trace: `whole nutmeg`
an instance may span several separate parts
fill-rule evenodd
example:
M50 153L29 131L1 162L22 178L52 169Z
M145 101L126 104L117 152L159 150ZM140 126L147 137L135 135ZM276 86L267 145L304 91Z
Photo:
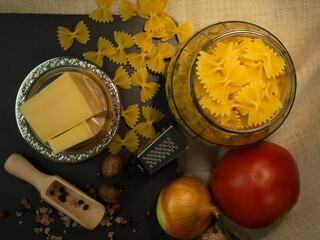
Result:
M121 193L119 188L113 185L109 184L104 184L100 186L98 190L98 194L101 199L107 203L113 204L119 202L121 198Z
M101 167L101 171L103 175L109 178L113 177L118 174L119 174L122 168L122 159L117 155L109 155L103 162Z

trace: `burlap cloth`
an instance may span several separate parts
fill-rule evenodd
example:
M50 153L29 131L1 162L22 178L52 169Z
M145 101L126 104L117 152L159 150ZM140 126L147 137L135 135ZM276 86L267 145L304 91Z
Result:
M279 144L288 149L295 158L299 168L301 181L301 193L297 204L283 220L273 226L259 230L245 229L227 221L229 226L244 239L255 239L316 240L320 239L320 162L319 158L320 152L320 113L319 109L320 83L320 0L259 0L255 1L245 0L234 1L230 0L171 0L165 10L169 14L180 24L186 21L192 21L196 31L212 23L229 20L239 20L254 23L270 31L284 44L291 56L296 68L298 86L296 98L292 111L285 122L268 140ZM0 0L0 13L38 13L61 14L88 14L97 7L93 0ZM223 150L212 148L193 141L189 151L178 159L178 167L188 175L199 177L208 184L212 168L223 153ZM119 0L111 9L114 14L118 13Z

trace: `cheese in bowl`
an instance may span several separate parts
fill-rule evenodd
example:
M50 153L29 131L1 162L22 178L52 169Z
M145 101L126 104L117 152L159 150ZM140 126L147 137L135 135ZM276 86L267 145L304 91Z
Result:
M103 111L102 107L94 93L87 82L85 77L81 73L73 72L65 72L55 80L20 106L20 110L26 120L40 140L44 143L47 142L55 154L65 150L96 135L103 127L95 120L95 116Z

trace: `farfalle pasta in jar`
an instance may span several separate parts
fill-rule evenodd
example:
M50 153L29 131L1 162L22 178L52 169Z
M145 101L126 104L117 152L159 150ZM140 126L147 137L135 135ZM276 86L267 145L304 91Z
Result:
M170 62L167 75L166 90L168 102L171 110L180 126L192 136L212 145L231 148L249 145L263 139L271 134L281 125L288 115L294 101L296 89L296 76L293 63L286 49L277 38L267 31L255 25L244 22L224 22L209 26L196 34L184 43Z

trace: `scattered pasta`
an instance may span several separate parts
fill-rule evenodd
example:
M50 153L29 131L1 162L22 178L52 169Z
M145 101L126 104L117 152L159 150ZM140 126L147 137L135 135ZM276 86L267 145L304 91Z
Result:
M132 85L141 88L140 93L140 97L142 102L145 102L150 99L154 97L159 90L159 89L161 86L161 85L155 82L147 81L148 77L148 72L146 68L140 68L131 75Z
M156 134L156 131L153 125L153 123L157 123L158 122L164 118L164 114L163 114L158 110L154 108L149 106L145 107L143 105L142 110L142 115L145 120L144 122L141 122L137 124L134 128L135 131L140 135L144 137L149 139L153 138Z
M134 71L130 77L124 66L119 66L115 72L113 80L117 87L124 89L130 89L134 86L140 88L140 101L146 102L154 97L158 92L161 86L158 82L148 81L149 72L165 74L169 60L174 54L177 49L173 46L164 42L176 36L181 43L188 38L192 31L192 26L191 22L187 22L178 27L164 10L169 0L137 0L135 5L129 0L120 0L119 12L123 22L128 20L133 16L138 16L147 20L144 25L144 31L133 36L121 30L113 32L114 42L101 36L97 42L97 50L84 52L82 57L102 68L106 57L115 64L124 65L128 64ZM150 139L156 135L156 131L153 124L158 122L165 117L159 110L149 106L144 106L141 110L145 122L139 122L140 112L139 104L132 104L125 109L121 105L121 115L127 126L131 128L122 139L118 133L108 147L111 154L118 154L124 146L130 152L136 152L139 146L139 136ZM64 51L71 47L75 39L82 44L86 44L90 39L90 34L86 25L82 21L78 23L73 32L66 28L58 26L58 39ZM99 7L90 13L89 17L96 22L107 23L114 21L113 17L109 10L116 0L94 0ZM126 49L131 48L135 44L139 50L132 53L126 53ZM276 90L270 85L270 93ZM156 39L163 42L156 45ZM187 67L182 62L180 68Z
M125 122L130 128L135 128L133 127L137 124L140 113L139 106L138 104L134 104L129 106L125 109L124 110L122 106L122 110L121 115L123 117Z
M142 12L140 8L140 2L143 2L140 0L140 1L138 0L138 3L135 5L134 5L130 2L127 0L121 0L120 7L119 12L120 10L120 15L122 19L122 21L126 21L130 19L132 16L137 15L143 18L147 18L148 17L144 14Z
M131 35L123 31L121 32L115 31L114 34L114 40L118 47L114 48L114 52L113 54L109 56L109 59L114 62L120 64L126 64L127 62L127 58L126 53L124 49L132 47L134 44L134 42Z
M154 0L150 1L146 0L148 1L143 1L143 2L140 6L142 13L148 17L148 19L145 24L144 29L146 31L153 31L158 30L162 28L164 28L166 22L166 18L169 17L163 10L166 6L167 5L167 1L159 0Z
M131 87L131 79L125 69L121 66L115 71L115 72L114 76L113 81L118 87L125 89L130 89Z
M206 52L202 51L197 58L197 62L196 92L199 103L208 115L215 121L226 127L234 129L249 128L264 124L271 119L274 115L282 106L281 98L286 87L286 75L284 72L284 60L279 56L260 39L256 39L241 37L231 37L220 42Z
M90 51L83 53L83 57L87 60L93 63L94 63L100 67L102 67L103 63L103 57L107 57L112 55L115 53L115 49L113 47L112 43L108 40L104 38L100 37L99 37L97 45L98 50L96 51Z
M62 48L65 50L67 50L71 47L74 42L75 39L79 42L83 44L86 44L90 39L90 33L88 29L88 28L84 22L85 21L80 21L76 26L73 32L71 31L67 28L66 27L58 26L58 32L57 30L58 35L58 39Z
M155 47L153 47L150 53L149 58L147 61L147 65L150 70L156 73L160 73L165 74L167 65L166 64L165 59L171 58L174 54L176 52L176 48L173 46L169 44L165 43L160 43Z
M108 22L108 23L113 21L113 17L109 10L107 9L110 7L114 4L116 0L95 0L99 7L90 14L89 17L98 22L104 22L102 23Z
M133 53L127 54L127 60L130 65L136 70L140 69L141 68L145 68L146 66L146 59L149 55L149 52L141 48L140 49L141 53Z
M138 150L139 144L139 139L137 135L134 130L129 130L125 135L123 139L121 138L119 134L116 134L115 136L108 146L109 152L113 155L114 155L120 152L124 146L128 151L134 153Z
M166 34L165 29L161 29L156 31L152 31L142 32L137 34L133 36L134 41L137 46L147 51L151 51L151 50L153 47L154 46L152 40L154 38L162 38L166 36Z
M177 37L180 42L184 42L187 38L191 36L192 32L192 22L190 21L186 22L182 24L178 27L176 27L176 25L172 19L168 17L166 22L165 27L166 36L162 38L162 41L166 41L170 39L175 35L177 35Z

